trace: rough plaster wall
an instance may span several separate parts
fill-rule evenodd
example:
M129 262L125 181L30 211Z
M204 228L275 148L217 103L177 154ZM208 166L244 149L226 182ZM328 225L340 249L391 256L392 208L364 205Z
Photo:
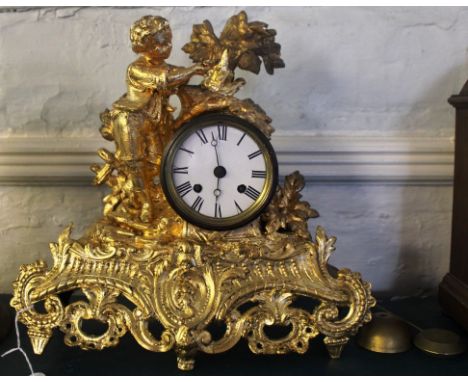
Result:
M85 228L98 218L101 211L100 201L102 189L87 187L1 187L0 192L0 240L1 244L0 257L0 293L11 293L11 284L18 274L19 266L24 263L31 263L41 258L51 265L51 257L48 243L56 240L60 232L73 221L74 223L74 237L78 238L80 233L84 232Z
M270 114L279 133L289 131L300 131L307 134L332 135L452 135L453 121L446 97L460 90L468 71L468 55L466 37L468 33L468 8L401 8L253 7L247 9L250 19L266 21L277 31L287 69L276 71L274 77L269 77L263 70L259 76L241 73L248 81L241 95L253 98ZM207 19L211 20L216 31L220 31L227 17L238 12L242 8L209 7L173 8L87 8L43 9L0 14L0 136L29 135L97 136L98 114L124 92L124 75L126 67L135 57L130 48L128 30L132 22L145 14L160 14L170 20L174 34L172 62L183 65L191 63L180 48L189 39L192 24Z
M249 81L240 95L252 98L272 116L277 134L399 136L453 136L453 112L446 102L447 96L459 91L468 74L468 8L266 8L247 8L250 18L265 21L277 30L287 68L270 77L262 71L259 76L241 73ZM196 7L192 8L91 8L33 9L25 11L0 13L0 137L27 136L98 137L99 113L125 91L124 76L126 66L135 58L128 43L128 28L133 21L146 14L160 14L170 20L174 33L172 62L183 66L191 63L179 49L189 38L192 24L209 18L218 33L227 18L242 8ZM313 222L324 226L330 234L338 236L337 251L331 262L363 273L373 284L375 290L403 295L432 292L448 268L452 188L448 186L375 185L363 184L308 184L303 194L321 212L321 218ZM99 215L102 190L84 187L0 187L0 236L3 242L0 257L0 292L9 292L19 265L40 258L49 259L47 242L55 240L61 229L71 221L75 222L77 235Z
M346 267L360 272L366 280L372 281L373 290L399 296L431 294L448 270L451 226L452 186L437 186L355 185L350 186L340 185L309 184L304 196L319 212L321 216L310 223L311 231L315 225L322 225L329 234L337 237L336 250L329 262L339 267Z

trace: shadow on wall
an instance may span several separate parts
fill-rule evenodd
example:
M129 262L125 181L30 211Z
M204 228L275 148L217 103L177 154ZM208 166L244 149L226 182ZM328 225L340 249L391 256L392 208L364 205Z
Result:
M400 200L400 219L398 259L394 271L394 282L389 291L393 294L422 296L435 294L439 283L448 270L450 253L452 196L453 190L451 181L439 181L435 179L416 179L399 188ZM405 125L412 124L416 126L425 126L425 112L413 113L413 109L429 104L428 99L440 98L440 106L441 112L451 113L447 119L452 121L452 126L454 130L454 112L446 100L452 94L447 94L452 88L452 93L457 93L464 83L456 84L457 73L463 73L464 67L453 67L450 71L433 83L427 91L421 95L420 100L401 122ZM410 152L414 152L416 148L409 146ZM441 164L434 158L434 166ZM422 196L424 203L420 202Z
M349 162L346 167L350 174L358 174L356 181L330 181L318 180L309 182L303 192L304 197L322 215L308 223L313 235L317 225L322 225L330 236L337 236L336 253L331 256L331 263L339 268L348 268L361 273L364 279L371 282L376 293L393 297L435 294L439 282L448 270L451 229L452 189L451 181L438 176L441 164L445 172L450 165L450 152L441 151L443 155L439 155L437 148L431 152L422 152L424 145L413 147L408 143L409 147L404 147L404 155L396 155L395 158L408 158L406 163L398 163L403 170L401 174L396 174L398 180L391 180L392 170L385 174L385 164L392 165L390 148L385 148L384 158L377 157L378 165L384 169L384 173L376 175L384 181L366 181L363 177L367 163ZM454 68L434 83L428 91L439 95L441 106L450 95L447 90L447 81L453 81L454 75L461 68ZM412 123L420 126L424 123L410 114L402 118L411 119ZM455 120L449 105L446 112L451 114L446 120ZM424 105L425 95L414 105ZM419 143L414 137L407 142ZM434 143L439 143L438 139L434 136Z
M401 216L399 231L399 245L397 249L395 266L391 273L393 282L388 291L394 296L422 296L436 294L438 284L448 270L449 265L451 226L451 214L452 186L428 184L415 186L409 185L403 186L399 189L401 206L400 212ZM424 200L423 204L414 200L424 193Z

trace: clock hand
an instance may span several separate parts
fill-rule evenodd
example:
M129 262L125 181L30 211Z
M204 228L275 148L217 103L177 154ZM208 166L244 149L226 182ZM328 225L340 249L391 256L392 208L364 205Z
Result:
M216 188L214 192L216 198L216 202L217 202L219 197L221 193L221 190L219 188L220 178L217 178L217 184Z
M219 158L217 148L217 143L218 143L214 136L214 134L215 133L211 132L212 138L211 145L214 147L216 156L217 164L218 167L219 165Z
M216 140L213 132L211 132L212 138L211 144L214 148L216 156L217 167L215 169L214 173L217 179L217 185L215 191L216 201L216 203L218 199L220 194L219 189L220 178L217 174L216 169L220 167L219 164L219 157L217 149L217 140Z
M218 141L216 140L213 132L211 132L212 138L211 145L213 146L215 150L217 167L214 170L214 174L217 180L216 189L214 190L215 200L215 217L221 217L221 207L218 203L219 196L221 195L220 184L220 178L224 177L226 173L226 171L224 167L220 166L219 159L219 157L217 147Z

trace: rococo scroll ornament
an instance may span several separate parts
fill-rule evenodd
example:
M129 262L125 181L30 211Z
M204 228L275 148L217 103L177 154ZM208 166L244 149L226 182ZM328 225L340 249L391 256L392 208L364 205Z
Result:
M121 337L129 332L142 347L155 352L176 351L179 369L193 369L196 352L223 353L245 337L252 352L262 354L305 353L311 339L322 333L331 358L338 358L343 347L358 328L371 319L370 308L376 305L368 284L356 273L344 268L332 276L326 263L334 250L335 238L328 236L320 226L310 235L307 222L319 214L300 198L305 179L297 172L287 175L282 186L278 184L276 155L269 141L272 132L271 119L250 99L238 99L234 95L246 81L235 77L236 68L258 73L262 65L269 74L284 66L275 32L262 22L249 22L245 12L229 18L219 38L208 21L194 26L191 41L182 48L195 63L187 68L165 63L171 52L172 32L166 19L156 16L146 16L137 21L130 30L131 45L138 57L127 69L127 92L101 115L103 138L115 143L115 152L104 149L97 151L104 164L92 166L96 184L106 184L111 190L103 200L103 215L80 239L72 239L70 225L50 247L54 265L49 269L43 261L21 266L10 304L18 311L30 306L34 308L21 312L20 319L26 325L35 353L41 354L55 327L63 331L66 345L98 350L118 344ZM87 334L81 323L91 318L107 324L107 330L99 335ZM287 327L289 331L282 338L270 337L268 328ZM212 323L225 323L223 336L214 336L210 330ZM76 290L83 296L76 302L65 301L63 294ZM157 320L164 328L158 336L151 332L150 320ZM298 303L298 297L315 301L315 308L307 308ZM168 101L175 95L180 101L179 111ZM195 76L203 77L198 85L187 84ZM45 313L35 308L42 303Z

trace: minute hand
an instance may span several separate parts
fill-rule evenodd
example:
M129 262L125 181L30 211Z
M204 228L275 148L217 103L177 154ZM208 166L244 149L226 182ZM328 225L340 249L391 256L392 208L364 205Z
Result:
M219 166L219 158L217 148L217 141L214 136L213 131L212 134L212 141L211 143L215 150L216 158L217 162L217 166Z
M212 139L211 143L214 148L216 156L217 165L219 168L219 157L217 149L217 141L214 136L213 132L212 131ZM216 175L217 183L215 192L215 196L216 204L217 204L220 193L219 186L220 182L220 178L217 176Z

